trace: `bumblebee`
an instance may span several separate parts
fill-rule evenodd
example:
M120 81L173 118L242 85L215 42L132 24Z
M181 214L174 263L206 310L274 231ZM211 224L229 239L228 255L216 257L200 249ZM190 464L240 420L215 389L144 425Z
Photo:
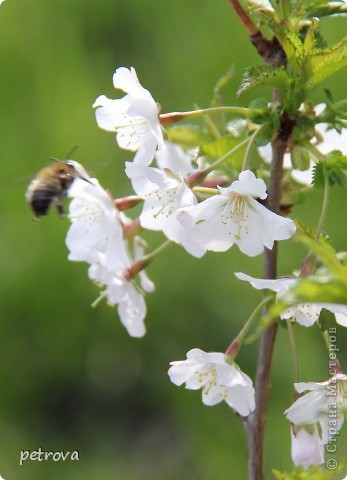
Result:
M68 190L76 178L80 178L90 183L89 176L81 164L71 159L66 161L58 161L42 169L32 181L29 186L26 193L26 199L33 211L36 219L48 214L50 207L55 204L60 216L64 216L63 201L67 194Z

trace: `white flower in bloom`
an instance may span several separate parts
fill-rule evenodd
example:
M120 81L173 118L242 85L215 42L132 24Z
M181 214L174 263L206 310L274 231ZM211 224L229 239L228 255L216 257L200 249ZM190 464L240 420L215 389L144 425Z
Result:
M293 461L296 466L300 466L305 468L311 465L319 465L324 463L324 446L322 442L318 431L317 424L310 427L291 427L291 452Z
M177 230L184 230L176 218L175 214L178 209L198 203L195 196L185 182L182 176L173 174L170 170L165 170L127 162L126 165L126 174L131 179L133 187L136 193L144 199L144 203L142 212L140 216L140 221L143 228L154 230L162 230L170 239Z
M295 401L293 405L285 412L287 419L296 425L307 425L320 423L322 431L322 440L323 444L327 444L333 437L337 435L344 422L344 417L347 407L347 376L343 374L336 374L328 380L324 382L303 382L294 384L296 391L299 393L309 390L309 393L307 393Z
M175 144L171 142L165 141L165 145L166 149L159 150L155 153L155 157L157 164L160 169L168 169L175 174L185 177L194 171L193 170L190 155L185 152L180 146Z
M107 131L113 132L117 132L117 141L120 147L124 149L137 152L133 162L149 165L153 158L154 154L157 149L165 148L163 137L158 115L158 106L151 95L148 90L144 89L139 82L134 68L128 69L124 67L120 67L116 71L113 77L114 87L128 93L123 98L114 100L108 98L104 95L99 96L93 104L93 108L96 108L96 119L99 127Z
M250 256L255 256L263 252L264 248L272 249L275 240L282 240L290 238L295 232L295 225L292 220L282 217L272 212L259 203L256 198L266 199L267 195L265 181L256 178L253 172L247 170L240 173L239 180L235 181L227 188L218 187L221 195L216 195L196 205L178 210L177 218L187 230L185 237L181 238L177 235L177 241L183 245L189 253L200 258L207 250L218 251L227 251L235 242L242 252Z
M118 310L121 321L131 336L140 337L145 334L144 320L146 313L146 307L143 296L138 290L134 281L128 281L124 276L125 269L129 268L134 260L141 257L144 250L135 237L134 258L130 256L128 246L123 238L122 225L113 201L107 192L101 187L96 179L90 179L91 184L80 179L76 179L69 191L69 196L73 198L70 204L69 215L72 223L67 235L66 244L70 251L69 259L75 261L84 261L90 264L88 273L90 278L100 286L104 288L104 294L107 298L108 303L112 306L118 304ZM153 291L154 286L142 271L139 275L142 288L148 292Z
M225 354L217 352L212 352L208 353L196 348L187 352L187 360L171 362L171 366L168 372L170 379L174 384L179 386L185 383L187 389L196 390L202 388L202 400L205 405L211 406L215 405L224 400L227 404L243 416L248 416L255 408L254 388L251 380L247 375L243 373L235 363L231 364L227 362L227 358Z
M338 324L347 327L347 306L345 305L328 303L304 303L285 309L280 316L281 319L294 319L300 324L307 327L312 326L318 319L322 309L325 308L334 314ZM238 279L249 282L254 288L260 290L265 289L269 289L277 292L277 298L278 300L286 294L298 282L298 278L282 278L274 280L260 279L252 277L241 272L234 273Z

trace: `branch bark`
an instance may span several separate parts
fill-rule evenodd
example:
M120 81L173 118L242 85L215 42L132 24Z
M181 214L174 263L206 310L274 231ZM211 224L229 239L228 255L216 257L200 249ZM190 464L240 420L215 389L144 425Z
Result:
M263 456L265 427L270 386L273 353L277 330L277 322L273 322L263 333L260 343L256 376L255 393L256 409L248 416L242 420L247 434L248 446L248 455L249 480L264 480ZM281 119L281 125L272 144L272 158L270 180L268 188L268 196L266 202L266 206L275 213L279 213L282 188L283 160L294 125L290 118L284 113ZM259 54L267 64L275 68L286 64L286 56L276 37L268 41L257 28L243 8L238 0L228 0L237 15L249 34L252 43ZM276 279L278 247L276 241L272 250L265 250L264 259L264 279ZM278 100L279 92L273 91L274 99Z
M249 480L263 480L264 476L263 457L264 439L268 400L271 385L270 381L273 353L277 330L277 322L273 322L263 333L260 343L255 386L255 393L256 409L248 417L244 419L244 426L247 434L249 461L248 465L249 471ZM282 174L283 170L283 159L294 124L284 115L282 119L282 125L276 137L272 143L272 156L271 173L266 206L271 210L278 214L280 207ZM276 242L272 250L265 250L264 269L264 278L269 279L276 278L277 270L277 258L278 250Z

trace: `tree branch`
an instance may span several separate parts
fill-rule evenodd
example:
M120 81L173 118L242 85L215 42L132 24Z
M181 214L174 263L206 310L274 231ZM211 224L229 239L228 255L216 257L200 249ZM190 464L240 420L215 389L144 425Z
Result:
M265 38L246 12L238 0L228 0L231 6L248 32L250 39L260 56L264 59L265 63L275 68L286 63L286 56L281 46L276 37L271 40Z
M270 381L273 353L277 330L277 322L273 322L263 333L260 343L255 386L255 393L256 409L247 417L242 419L247 434L249 461L248 459L249 480L264 480L263 456L265 427L270 386ZM275 213L279 213L282 188L283 160L294 126L294 122L283 112L281 119L281 125L272 143L272 158L270 180L268 188L268 196L266 202L266 206ZM286 64L286 56L276 36L271 40L266 39L252 21L238 0L228 0L237 15L249 34L252 43L265 62L273 68ZM264 259L264 278L269 279L277 278L277 241L272 250L265 250ZM273 94L274 100L278 100L279 92L274 90Z

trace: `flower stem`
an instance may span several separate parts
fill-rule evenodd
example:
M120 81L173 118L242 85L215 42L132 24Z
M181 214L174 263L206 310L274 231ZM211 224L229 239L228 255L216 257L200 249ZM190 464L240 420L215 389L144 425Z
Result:
M243 162L242 167L242 171L248 169L250 157L250 154L255 141L258 135L264 127L264 125L262 125L256 129L252 135L247 146Z
M209 173L213 171L216 167L222 164L231 157L238 151L250 142L251 142L252 138L253 137L248 137L242 141L237 145L234 147L220 158L214 162L208 167L205 170L205 172Z
M342 99L344 100L341 100L333 104L332 108L335 110L342 109L345 107L347 108L347 99Z
M288 334L290 345L292 358L294 378L294 383L299 382L300 376L297 347L295 338L293 325L290 319L286 320L288 330Z
M252 137L248 137L242 141L237 145L230 150L220 158L214 162L206 168L198 171L188 176L186 180L191 188L198 184L211 172L226 161L231 157L238 151L246 145L251 141Z
M165 241L159 247L152 252L142 257L137 260L129 267L124 270L123 274L124 278L128 281L132 280L139 272L143 270L160 254L169 246L173 243L170 239Z
M226 355L230 356L234 360L241 347L245 337L249 331L255 320L256 320L259 313L267 304L274 300L275 296L271 295L264 298L253 311L248 319L238 334L235 338L231 343L225 352Z
M214 107L203 109L199 109L191 111L181 112L173 112L159 115L159 118L161 125L166 126L173 124L183 119L188 118L206 115L216 113L230 113L243 116L248 117L252 116L258 113L262 113L260 110L241 107L227 106L221 106L219 107Z
M96 308L102 300L106 297L107 293L108 292L104 291L102 292L101 292L97 299L91 304L92 309L93 308Z
M324 341L328 351L328 355L330 355L331 351L331 343L329 339L329 335L327 331L325 330L326 331L322 332L323 338ZM343 373L343 370L340 362L336 356L334 359L334 374ZM329 366L329 370L333 370L332 367L331 363Z
M327 175L325 178L324 187L324 191L322 208L315 236L315 241L318 241L322 231L324 223L326 219L328 205L329 195L329 183Z
M326 156L314 145L309 142L308 141L305 145L306 148L321 162L325 162L326 160Z

